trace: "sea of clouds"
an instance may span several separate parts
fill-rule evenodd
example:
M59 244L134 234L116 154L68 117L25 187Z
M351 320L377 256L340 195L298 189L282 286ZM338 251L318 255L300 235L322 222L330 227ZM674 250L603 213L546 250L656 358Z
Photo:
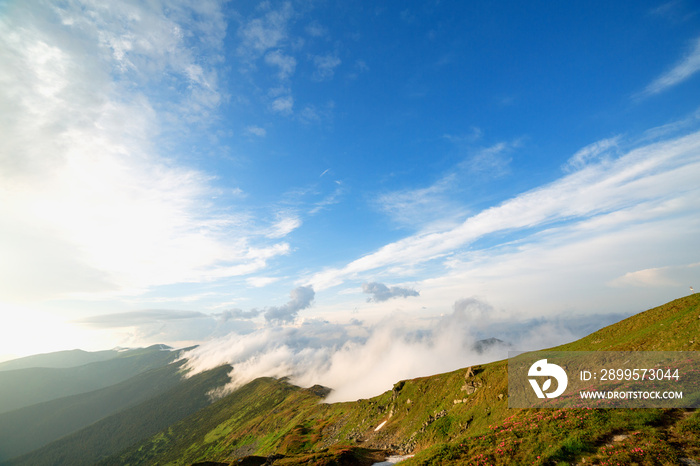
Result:
M497 312L492 306L474 298L455 301L450 313L432 318L419 318L397 311L371 325L354 319L346 323L333 323L326 320L312 319L284 324L278 320L245 335L235 332L202 344L184 354L191 375L225 364L233 365L230 383L218 394L223 395L259 377L289 377L291 383L305 387L320 384L333 389L326 402L348 401L375 396L389 389L399 380L431 375L505 358L513 349L536 349L573 340L589 329L608 323L597 316L589 316L583 321L542 319L508 323L495 321L490 317ZM308 307L313 292L294 290L289 303L283 307L285 317L302 309L294 309L294 303ZM506 339L491 345L476 344L487 335Z

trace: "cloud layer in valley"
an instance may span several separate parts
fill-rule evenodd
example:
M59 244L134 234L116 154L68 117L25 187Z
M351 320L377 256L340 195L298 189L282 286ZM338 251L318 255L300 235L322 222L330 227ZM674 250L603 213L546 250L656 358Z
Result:
M566 318L526 320L494 323L493 315L504 313L475 298L466 298L455 302L450 313L430 319L417 319L398 311L371 325L357 321L341 324L318 320L309 320L286 326L270 326L245 334L234 333L208 342L185 354L191 375L224 364L232 364L231 382L221 394L226 393L258 377L291 377L292 383L307 386L321 384L334 390L326 400L332 402L353 400L375 396L390 388L398 380L434 374L507 357L508 350L528 350L562 343L580 336L581 331L596 329L621 316L570 316ZM496 336L504 340L504 344L480 345L479 340Z

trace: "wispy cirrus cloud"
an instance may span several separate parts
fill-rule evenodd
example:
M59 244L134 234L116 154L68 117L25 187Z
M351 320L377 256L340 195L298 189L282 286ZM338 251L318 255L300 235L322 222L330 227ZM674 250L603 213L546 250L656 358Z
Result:
M500 204L470 216L460 223L443 228L420 232L384 246L339 268L330 268L308 277L305 282L320 290L340 284L347 280L356 280L372 270L374 274L395 266L412 267L452 255L478 240L486 241L491 234L507 234L523 241L533 237L533 232L548 229L565 231L595 220L612 228L625 229L627 225L650 221L648 216L661 217L679 209L686 214L694 208L688 202L698 194L697 182L693 181L700 171L700 132L695 132L688 135L638 147L609 162L593 164L542 187L526 192ZM656 206L650 211L645 209L652 205Z
M341 181L335 179L334 184L336 185L334 189L331 193L326 195L320 200L313 203L313 206L308 212L309 215L314 215L340 202L343 195L346 191L346 189Z
M266 236L269 238L282 238L301 226L303 221L296 215L282 212L278 214L278 219L270 229Z
M439 177L436 181L426 187L397 190L379 194L373 202L377 209L387 214L399 225L417 230L429 229L433 230L443 228L445 224L450 224L465 216L470 208L461 200L464 196L465 187L487 180L499 178L508 173L511 160L510 154L520 145L520 141L500 142L490 146L475 148L471 147L474 142L482 136L480 130L474 128L471 136L452 136L448 135L442 136L468 154L464 159Z
M614 137L605 139L598 141L583 148L576 152L567 162L563 167L564 171L569 172L578 170L591 163L597 163L606 158L610 158L616 155L616 150L620 142L621 136Z
M650 10L649 14L667 19L668 20L675 24L686 21L697 15L697 12L692 10L694 5L692 2L687 2L683 0L670 0Z
M511 161L510 154L521 145L520 141L516 140L511 142L500 142L493 145L476 150L462 162L460 163L460 167L472 176L476 175L494 177L498 177L502 176L508 172Z
M683 82L700 71L700 36L693 41L689 51L683 59L678 62L675 66L651 82L638 97L645 97L660 93Z
M448 175L428 187L422 188L393 191L379 195L374 202L377 208L388 215L401 226L414 228L437 222L444 222L464 213L465 208L452 200L450 194L456 182L456 176Z

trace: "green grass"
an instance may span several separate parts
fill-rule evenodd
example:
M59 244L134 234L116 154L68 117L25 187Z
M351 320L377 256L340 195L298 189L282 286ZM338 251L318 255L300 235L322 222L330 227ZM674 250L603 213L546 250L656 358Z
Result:
M569 409L565 410L521 410L478 435L464 437L450 444L439 444L424 450L403 465L458 465L462 464L485 465L535 464L578 464L583 457L587 458L587 464L635 464L677 464L678 457L674 449L664 439L666 426L662 410L596 410Z

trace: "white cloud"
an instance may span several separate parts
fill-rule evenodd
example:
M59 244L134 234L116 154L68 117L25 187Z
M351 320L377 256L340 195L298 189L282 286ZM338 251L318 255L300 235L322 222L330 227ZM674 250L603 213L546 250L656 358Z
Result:
M269 238L281 238L287 235L302 225L302 221L299 217L295 215L285 214L280 214L278 220L272 227L266 236Z
M328 101L322 105L307 104L298 114L299 121L306 124L319 123L333 119L335 105L334 101Z
M697 207L691 204L692 191L685 202L666 201L642 203L630 209L597 216L583 221L553 226L538 233L520 237L512 242L490 247L469 249L450 255L445 264L448 269L416 283L421 291L420 304L433 310L444 309L456 295L470 293L487 300L496 307L508 310L499 320L554 316L572 312L586 313L639 312L650 307L685 295L689 286L700 281L700 269L687 266L664 267L666 263L679 264L700 259L693 251L694 240L700 233ZM646 274L650 286L636 286L628 281L630 275L620 280L628 271L644 269L649 267L662 269L654 276L660 280L652 283L652 274Z
M271 102L270 107L274 112L279 113L285 115L289 115L293 113L294 98L288 95L284 96L278 97Z
M260 288L276 282L281 278L277 277L255 276L246 279L246 283L250 286L257 288Z
M266 65L263 69L265 73L272 68L274 78L268 88L267 96L271 99L267 102L268 108L273 112L286 116L298 113L299 119L304 123L318 122L329 116L329 110L310 103L300 106L301 111L295 111L296 95L291 88L290 81L297 68L298 60L296 56L304 49L306 42L304 38L296 35L295 22L301 17L294 9L292 2L280 3L261 2L252 14L241 18L237 34L240 43L237 50L242 62L244 70L253 74L259 69L258 63L262 62ZM329 53L324 55L307 55L313 63L314 70L310 78L318 82L332 78L337 67L342 62L334 55ZM306 28L306 33L316 37L325 33L323 28L314 23ZM260 81L271 81L267 76Z
M290 376L293 383L303 386L321 384L334 389L326 401L330 402L347 401L375 396L391 388L396 381L453 370L506 357L508 346L495 345L479 351L475 344L479 338L475 334L481 330L491 331L498 328L498 332L488 336L510 336L509 342L520 349L536 349L543 343L553 345L573 340L577 335L567 321L559 319L542 319L535 321L516 319L493 326L488 317L501 313L488 304L473 298L459 300L452 305L453 311L440 318L418 319L404 313L393 312L374 324L364 324L358 321L342 324L316 320L309 320L297 326L268 327L243 335L235 333L205 343L185 355L192 374L226 363L234 365L228 390L234 389L258 377L264 376L281 377ZM580 324L582 319L573 319Z
M221 48L226 28L219 2L214 0L199 2L181 0L165 4L157 1L146 4L136 4L124 1L64 6L53 9L60 17L64 25L68 25L74 37L95 42L96 50L91 50L93 58L119 71L123 80L131 85L172 83L171 77L185 78L189 92L174 93L171 97L170 110L181 116L186 115L189 120L200 120L208 116L221 100L217 85L218 77L215 69L204 57L211 54L198 53L206 46L207 52L217 51Z
M277 47L288 38L288 24L294 13L292 6L290 2L285 2L276 9L268 9L262 16L248 20L239 29L238 34L241 38L242 42L238 49L240 53L246 56L250 56L254 58L264 54L268 50Z
M700 119L700 107L684 118L656 127L646 130L644 134L644 141L654 141L663 138L669 138L678 134L683 131L686 132L697 126L698 122Z
M276 69L274 84L267 91L268 100L266 104L272 112L285 116L291 116L294 112L295 99L292 90L289 85L290 79L295 72L298 60L292 55L303 46L303 41L290 34L290 30L296 16L291 1L273 5L269 2L261 2L252 16L241 19L237 33L240 43L237 50L247 71L254 71L258 69L257 63L260 59L269 67Z
M314 203L314 207L310 209L308 213L311 215L314 215L324 210L332 205L339 204L341 196L345 193L345 189L341 181L335 181L336 186L333 192L327 195L322 199Z
M649 84L645 89L641 95L646 96L661 93L669 88L677 85L688 79L700 70L700 38L697 38L693 41L692 48L684 58L671 69L660 76Z
M414 228L437 222L443 222L463 213L463 208L450 201L449 195L455 180L455 176L447 176L427 188L409 189L380 194L374 202L378 209L389 215L394 221L403 226Z
M1 22L0 111L5 117L0 129L0 197L13 200L0 206L2 229L0 276L4 282L3 299L43 299L83 293L136 293L153 286L181 282L195 282L261 270L271 257L289 252L289 245L254 237L248 215L220 211L211 200L217 195L212 178L203 172L178 165L176 158L167 158L159 152L161 122L184 127L197 112L213 110L217 102L216 73L205 61L198 61L184 37L194 28L203 42L217 48L221 37L220 12L215 2L171 3L167 11L157 2L141 5L112 2L86 6L91 14L73 10L74 5L36 12L29 3L18 6ZM151 87L169 79L177 79L191 90L178 105L192 108L173 121L173 108L150 96ZM192 9L205 14L198 22L177 21ZM122 84L132 79L140 85L136 91Z
M488 147L478 150L459 165L465 168L470 175L488 175L492 177L498 177L503 175L508 172L508 167L512 159L507 155L521 144L517 141L512 142L500 142Z
M596 163L616 155L615 151L618 147L620 140L620 135L614 137L601 140L587 146L576 152L567 162L563 169L568 172L579 170L585 166L592 163Z
M261 127L257 126L250 126L246 128L246 132L250 134L252 134L259 137L265 137L267 133L265 129Z
M318 111L316 107L312 105L306 105L299 114L300 120L305 123L316 123L322 121Z
M275 66L279 69L278 76L279 80L284 80L290 77L294 73L296 66L296 60L292 57L285 54L278 50L273 50L275 51L268 52L265 57L265 62L271 66Z
M320 81L329 80L334 76L335 70L342 62L337 56L330 54L320 56L314 56L313 61L316 68L312 76L314 80Z
M640 147L608 163L590 165L557 181L525 193L470 217L457 226L419 233L389 244L348 264L344 267L324 270L308 278L306 282L320 290L357 278L370 271L398 265L411 266L427 262L455 252L481 238L486 238L493 233L545 228L558 222L579 222L598 217L616 220L621 228L631 222L624 216L637 206L654 202L661 203L652 215L662 216L667 208L673 208L676 204L661 202L671 199L684 204L697 193L697 177L700 171L700 131L686 136Z

